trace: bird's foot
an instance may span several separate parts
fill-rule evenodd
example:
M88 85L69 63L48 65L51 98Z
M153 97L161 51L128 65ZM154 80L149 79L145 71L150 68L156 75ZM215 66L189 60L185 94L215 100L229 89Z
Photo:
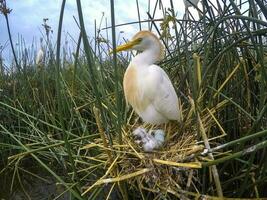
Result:
M135 141L137 144L142 146L145 152L150 152L161 147L163 145L165 134L163 130L159 129L155 130L151 130L148 132L143 128L139 127L133 131L133 136L134 134Z

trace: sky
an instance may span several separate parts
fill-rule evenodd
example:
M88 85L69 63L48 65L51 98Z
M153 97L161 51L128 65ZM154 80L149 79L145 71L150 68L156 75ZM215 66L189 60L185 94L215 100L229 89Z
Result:
M61 4L62 0L7 0L7 6L13 10L9 15L10 26L14 43L18 42L18 35L21 35L25 41L26 46L30 46L34 38L38 49L39 44L39 40L43 33L44 35L44 30L42 26L43 18L49 18L48 25L52 27L54 41L56 37ZM99 0L95 1L85 0L81 0L86 29L89 37L93 37L95 28L94 27L95 20L98 27L101 18L104 12L104 19L101 27L105 27L105 18L109 19L107 22L110 26L110 0ZM115 0L115 19L116 24L131 22L139 20L138 19L136 0ZM63 38L69 33L77 42L79 31L73 17L74 15L78 20L76 2L75 0L66 0L65 12L63 22ZM116 28L117 38L119 33L121 38L123 37L129 39L139 30L139 24L134 25L129 25ZM3 15L0 15L0 46L3 46L8 41L8 37L5 19ZM148 18L146 13L148 10L148 0L138 0L140 12L141 20L144 20ZM174 1L174 7L178 18L183 16L184 12L184 7L183 0ZM2 55L7 63L12 57L9 43L3 50ZM156 18L162 18L161 10L157 9ZM164 0L163 3L166 8L170 7L168 0ZM150 0L151 9L154 7L156 0ZM147 22L141 28L146 29Z

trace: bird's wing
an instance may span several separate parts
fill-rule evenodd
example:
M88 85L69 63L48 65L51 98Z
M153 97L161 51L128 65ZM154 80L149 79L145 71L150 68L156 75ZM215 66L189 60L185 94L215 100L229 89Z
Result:
M143 93L144 97L149 98L155 109L161 114L167 118L171 120L180 120L181 114L180 115L180 110L178 102L178 98L174 88L168 76L164 70L158 66L156 65L152 65L150 66L149 66L147 74L144 80L144 89Z

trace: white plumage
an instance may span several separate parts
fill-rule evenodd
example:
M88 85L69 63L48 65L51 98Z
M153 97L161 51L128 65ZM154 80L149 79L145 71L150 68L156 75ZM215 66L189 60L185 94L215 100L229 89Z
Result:
M180 115L178 105L178 99L175 91L170 80L165 72L159 66L155 65L151 65L138 70L138 75L137 82L139 93L139 99L136 101L142 101L148 105L144 108L139 109L138 107L134 107L135 110L144 121L153 124L160 124L168 122L170 120L179 120ZM131 65L130 67L137 66L135 65Z
M189 7L193 7L193 5L196 6L197 6L197 5L199 1L200 0L183 0L184 2L185 8L188 9Z
M133 131L133 134L136 138L137 136L136 143L141 144L142 144L143 148L145 152L150 152L161 147L162 146L164 142L165 134L162 130L158 129L159 130L149 131L148 134L144 128L142 128L139 127Z
M176 120L180 121L181 117L181 113L178 102L178 98L174 88L168 76L165 71L154 63L162 58L164 54L163 46L155 35L148 31L141 31L134 36L132 41L124 45L118 47L117 51L128 49L132 49L140 51L142 52L133 58L125 73L123 82L124 92L126 100L133 108L140 117L146 122L153 124L160 124L168 122L170 120Z
M163 58L164 54L164 49L158 38L154 34L149 31L139 31L130 42L120 46L115 50L118 52L123 50L132 49L141 52L135 56L130 63L124 75L123 84L124 92L126 100L133 108L138 115L142 118L144 122L160 125L167 122L170 120L174 120L181 121L181 110L176 92L168 76L164 70L157 65L154 64ZM164 142L164 132L159 132L155 135L152 135L144 130L137 128L132 134L141 136L144 151L151 151L155 148L159 148Z
M41 48L40 48L37 54L36 59L36 64L39 65L43 63L44 55L43 49Z

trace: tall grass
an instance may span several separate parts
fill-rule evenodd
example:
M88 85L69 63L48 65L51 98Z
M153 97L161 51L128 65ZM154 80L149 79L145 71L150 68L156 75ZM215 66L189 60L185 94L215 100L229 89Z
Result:
M197 172L194 188L181 188L172 185L167 188L151 188L147 190L137 182L127 182L137 175L130 171L126 174L120 174L123 170L123 156L127 154L125 138L129 124L137 120L131 109L124 104L122 89L122 79L125 68L129 61L129 57L122 54L109 54L107 50L116 46L116 31L114 1L111 0L111 28L101 26L96 32L94 40L95 47L89 42L84 23L81 2L77 0L78 23L80 28L80 34L73 55L62 56L61 29L64 18L64 0L62 4L58 28L57 47L55 52L48 35L46 39L46 59L44 65L38 67L34 63L34 54L21 49L17 51L19 57L17 70L1 70L0 79L0 152L1 156L0 167L0 175L11 185L5 193L12 193L18 184L22 189L24 173L33 174L30 164L48 172L64 189L63 193L69 192L74 199L122 198L127 199L173 199L178 194L188 199L201 195L252 198L266 197L267 173L266 147L267 127L267 53L266 44L267 28L265 2L260 0L224 1L215 1L203 0L198 9L200 19L194 19L195 15L188 13L188 19L178 19L175 15L178 4L174 1L170 1L171 9L162 9L163 15L162 19L155 21L154 16L158 8L164 8L164 1L157 1L155 5L150 5L148 12L148 20L140 21L139 6L136 0L138 21L129 23L138 23L140 28L147 26L154 32L158 33L166 49L166 57L159 64L169 75L183 104L185 118L179 129L182 133L190 123L196 132L198 142L207 149L197 157L203 166ZM113 178L107 187L100 185L108 178ZM145 169L137 172L141 174L150 171ZM41 179L39 174L34 171L36 179ZM36 48L28 51L36 52ZM177 191L170 190L173 186ZM110 29L113 34L107 34ZM68 57L73 59L64 60Z

